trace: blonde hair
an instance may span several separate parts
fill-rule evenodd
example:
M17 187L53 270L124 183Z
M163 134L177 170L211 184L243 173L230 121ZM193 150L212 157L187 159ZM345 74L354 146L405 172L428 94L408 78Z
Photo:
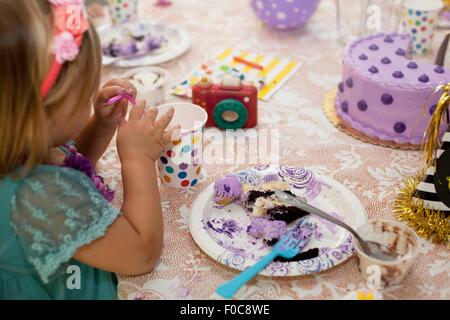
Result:
M90 106L99 86L101 74L101 51L98 36L92 25L89 31L85 33L79 56L74 61L66 63L54 87L44 101L40 94L41 83L49 70L52 58L50 51L51 42L53 37L53 22L50 5L47 0L1 0L0 5L1 17L0 24L0 177L8 175L17 168L21 166L27 171L44 162L47 157L52 144L48 132L48 119L57 112L59 107L68 103L67 99L70 92L75 93L78 99L74 104L74 114L80 109Z

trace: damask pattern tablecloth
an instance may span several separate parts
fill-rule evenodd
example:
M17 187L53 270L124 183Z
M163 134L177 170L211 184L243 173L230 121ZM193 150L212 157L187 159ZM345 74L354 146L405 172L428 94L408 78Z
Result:
M324 94L340 81L342 46L335 42L335 14L333 1L323 0L317 12L305 29L288 32L278 32L263 26L253 13L247 1L211 0L175 0L172 6L165 8L153 7L153 1L141 1L141 18L178 24L190 32L193 44L191 50L180 58L163 65L171 74L170 84L174 85L205 60L219 50L229 47L296 59L303 63L302 68L271 100L259 104L259 129L278 129L280 134L279 152L281 164L305 167L338 180L356 194L366 209L370 220L379 219L394 220L392 205L403 178L416 172L419 162L419 154L414 151L401 151L376 146L361 142L339 131L328 121L322 109ZM247 165L205 164L207 179L194 189L173 191L162 187L161 192L165 231L164 248L160 263L152 273L136 277L119 277L118 293L120 299L216 299L215 289L220 284L232 278L236 273L211 259L195 244L188 230L188 217L190 208L197 194L218 177ZM341 299L350 292L367 287L357 268L356 258L353 257L337 267L321 273L297 278L257 278L241 289L235 298L242 299ZM433 244L423 239L420 249L420 253L409 275L402 284L383 290L384 299L450 299L450 254L446 246ZM122 186L120 176L120 166L114 141L100 162L99 170L117 190L115 205L120 208L122 198ZM121 69L107 68L104 74L105 79L120 75ZM168 94L167 101L180 100ZM439 46L439 33L434 42ZM259 159L262 163L268 159Z

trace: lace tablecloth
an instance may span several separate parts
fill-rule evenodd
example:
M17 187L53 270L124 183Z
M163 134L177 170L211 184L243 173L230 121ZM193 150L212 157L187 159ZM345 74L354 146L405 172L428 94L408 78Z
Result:
M263 26L253 13L247 1L197 0L175 0L171 7L163 8L154 7L150 1L141 1L142 8L140 12L143 18L177 24L188 30L192 38L193 45L190 51L179 59L163 65L171 74L170 85L175 84L206 59L221 49L229 47L297 59L303 63L303 67L270 101L259 103L259 128L279 128L281 164L306 167L333 178L346 186L357 195L367 210L370 220L379 219L395 220L392 210L393 201L403 178L416 172L419 161L417 152L394 150L363 143L337 130L327 119L322 110L324 94L340 81L342 47L336 43L334 27L335 15L333 1L323 0L318 11L305 29L289 32L278 32ZM161 193L164 214L165 238L161 261L154 272L138 277L120 277L118 290L120 299L216 299L215 289L218 285L232 278L236 273L211 259L199 249L190 235L187 224L190 207L197 194L210 183L225 173L246 167L244 165L206 165L207 180L193 189L172 191L163 187ZM315 275L288 279L276 278L257 278L241 289L237 295L237 299L341 299L350 292L365 287L365 282L359 274L355 256L337 267ZM445 246L435 245L423 239L418 258L406 280L400 285L383 290L384 299L450 299L450 254ZM120 178L120 164L113 142L100 163L100 171L117 190L116 204L119 208L122 200L122 186ZM119 75L122 70L107 68L104 75L105 79ZM179 100L168 94L167 101ZM434 40L439 45L439 36Z

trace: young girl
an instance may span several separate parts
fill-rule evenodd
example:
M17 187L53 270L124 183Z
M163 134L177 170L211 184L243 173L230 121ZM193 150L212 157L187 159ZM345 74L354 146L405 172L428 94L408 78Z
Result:
M101 55L99 41L84 12L82 0L0 0L0 135L0 299L113 299L117 298L115 273L127 275L138 275L151 271L159 259L163 238L163 228L155 162L176 128L166 131L173 114L173 109L156 121L157 110L144 111L145 102L141 101L131 111L128 121L124 120L128 102L122 101L110 106L105 101L124 92L136 96L135 88L121 80L112 80L98 91L101 69ZM117 146L122 168L124 188L124 201L120 213L109 204L114 194L95 173L94 166L105 150L117 130ZM91 102L94 104L94 115L89 118Z

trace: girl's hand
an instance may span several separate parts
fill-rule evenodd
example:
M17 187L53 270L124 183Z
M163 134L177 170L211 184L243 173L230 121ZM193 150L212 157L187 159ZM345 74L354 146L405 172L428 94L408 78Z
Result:
M104 127L110 127L115 129L121 120L127 115L129 100L123 99L109 106L106 104L109 99L122 93L126 92L135 98L137 94L136 88L130 83L122 79L114 79L107 82L100 91L94 106L95 113L95 117L98 123L99 124Z
M157 120L158 108L152 108L147 112L144 111L145 105L145 101L140 100L137 104L131 111L128 122L124 118L120 123L117 138L117 147L122 166L125 162L134 161L151 161L155 162L163 151L167 143L173 140L176 140L180 130L179 126L166 130L174 114L174 109L172 108Z

